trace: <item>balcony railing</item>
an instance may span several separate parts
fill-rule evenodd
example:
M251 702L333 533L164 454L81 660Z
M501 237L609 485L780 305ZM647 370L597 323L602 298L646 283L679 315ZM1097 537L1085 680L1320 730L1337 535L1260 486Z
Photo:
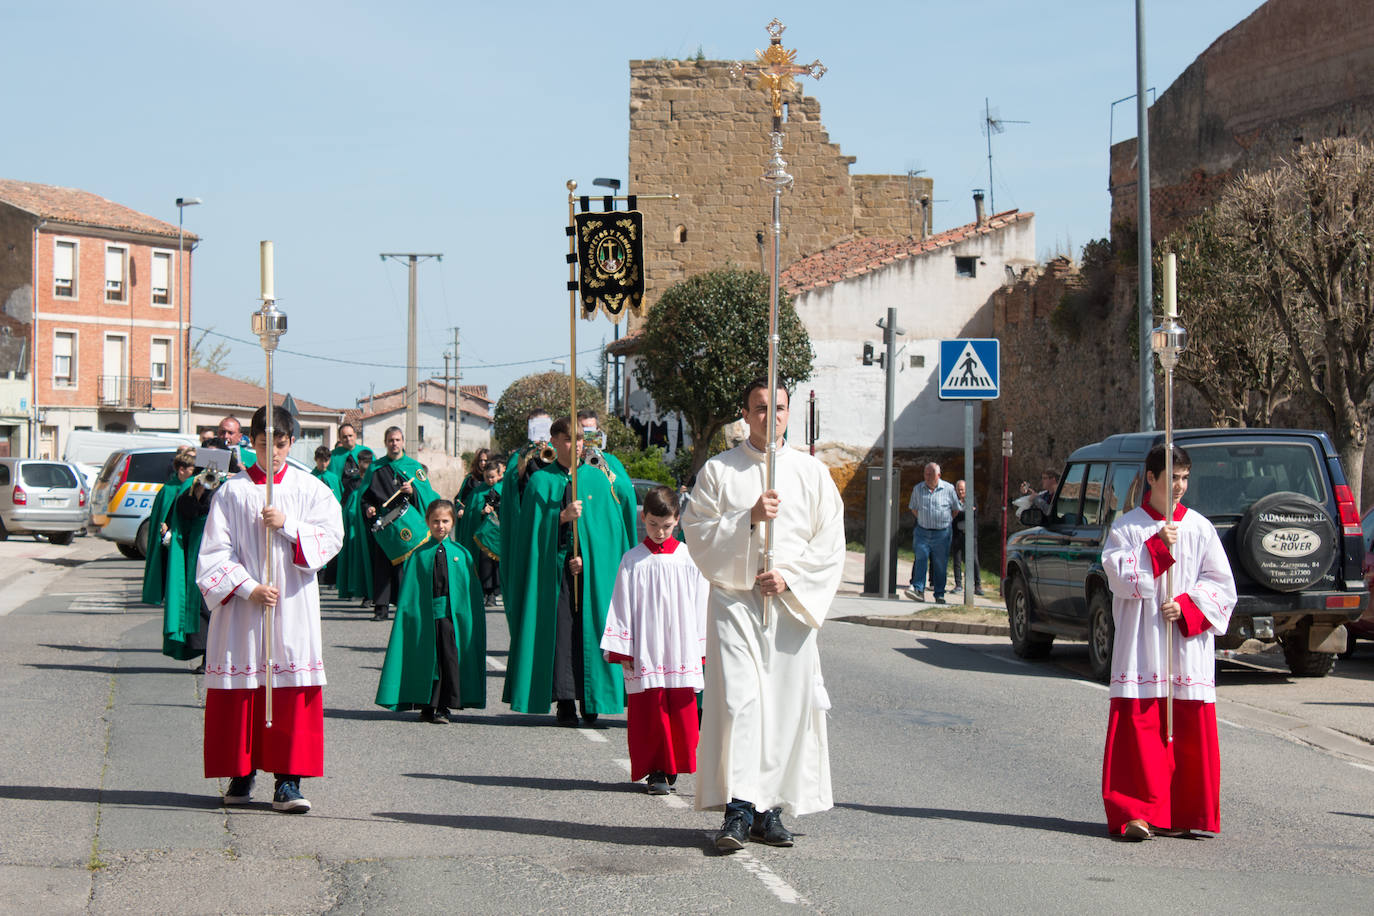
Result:
M120 409L148 409L152 407L152 394L153 388L152 379L147 377L107 376L99 376L98 396L101 407Z

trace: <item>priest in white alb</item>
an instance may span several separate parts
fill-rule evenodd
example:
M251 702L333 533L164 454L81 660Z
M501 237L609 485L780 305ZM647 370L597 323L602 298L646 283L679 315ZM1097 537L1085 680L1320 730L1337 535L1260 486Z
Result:
M323 716L322 687L325 683L317 573L340 549L343 533L340 506L327 486L309 473L285 462L293 441L294 419L279 406L273 410L274 440L270 451L273 480L272 505L266 503L266 477L261 460L222 483L211 502L197 566L197 581L212 612L206 645L204 762L206 778L229 777L225 804L248 804L257 768L276 775L273 808L302 814L311 807L300 791L301 777L323 775ZM250 437L257 456L267 455L265 408L253 415ZM270 676L263 656L265 606L275 606ZM265 685L269 676L273 687L273 721L265 728ZM266 585L265 544L271 536L272 585Z
M1174 514L1168 524L1169 490L1165 483L1165 446L1160 444L1147 455L1143 504L1115 520L1101 558L1113 596L1114 633L1108 730L1103 763L1103 798L1110 834L1141 841L1155 835L1180 836L1195 830L1219 832L1220 770L1215 704L1214 634L1225 634L1237 595L1231 569L1215 528L1207 518L1179 503L1187 490L1191 460L1183 449L1173 447L1172 462ZM1173 742L1168 741L1167 698L1173 690ZM1167 647L1172 627L1172 683L1169 676ZM1168 588L1168 574L1172 566L1172 592Z
M792 846L793 836L782 824L781 814L804 815L833 807L825 716L830 704L822 678L816 638L841 579L845 552L842 499L826 467L809 454L785 447L780 437L787 428L789 393L780 387L771 398L767 382L755 381L744 392L741 411L750 432L747 441L707 462L700 472L682 521L691 555L711 585L708 612L705 683L695 806L700 810L725 809L724 823L714 842L723 853L741 849L748 838L776 846ZM774 487L765 491L770 400L775 402L778 443ZM774 519L774 563L771 571L763 572L766 521ZM764 621L764 597L770 598L768 618Z

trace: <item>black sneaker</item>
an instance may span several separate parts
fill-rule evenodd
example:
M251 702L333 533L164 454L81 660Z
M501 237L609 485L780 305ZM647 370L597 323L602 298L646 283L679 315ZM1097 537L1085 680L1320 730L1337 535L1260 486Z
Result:
M372 619L374 621L385 621L389 619L388 611L386 606L376 607Z
M231 777L223 798L224 804L233 806L250 804L255 781L255 771L245 776Z
M675 786L676 784L678 774L667 774L667 781L669 786Z
M490 609L496 607L496 598L494 594L487 594L484 599L484 609Z
M445 707L440 706L435 709L431 721L435 724L450 724L450 711Z
M581 716L584 723L589 726L595 725L598 720L598 714L593 712L587 712L585 702L580 705Z
M731 853L744 848L749 831L746 825L746 818L744 814L739 812L727 812L721 831L717 833L714 842L717 849L724 853Z
M794 837L783 825L781 821L781 807L775 807L759 814L755 818L749 832L753 840L777 847L791 847L794 843Z
M571 700L558 700L556 703L556 721L559 726L568 727L576 727L578 723L577 712L575 702Z
M428 706L424 706L420 708L419 717L419 721L422 723L434 723L435 719L435 711L433 707Z
M662 772L656 771L649 774L646 781L647 793L651 795L667 795L671 792L666 775Z
M274 810L290 813L307 813L311 808L311 803L301 794L299 786L299 779L295 777L277 780L273 801Z

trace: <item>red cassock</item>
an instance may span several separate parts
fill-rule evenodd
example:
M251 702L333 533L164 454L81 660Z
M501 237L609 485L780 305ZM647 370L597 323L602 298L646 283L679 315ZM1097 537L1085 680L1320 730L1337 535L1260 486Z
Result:
M1159 829L1220 831L1219 803L1220 765L1215 705L1201 701L1175 700L1173 709L1174 743L1167 743L1164 699L1160 698L1111 698L1103 768L1103 799L1110 833L1120 835L1128 821L1140 819Z

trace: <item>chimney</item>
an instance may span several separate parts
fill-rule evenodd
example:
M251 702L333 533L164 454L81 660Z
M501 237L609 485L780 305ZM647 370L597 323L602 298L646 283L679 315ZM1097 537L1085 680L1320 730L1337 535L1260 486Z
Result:
M975 189L973 192L973 198L975 209L976 225L980 227L986 224L986 216L984 206L984 193L982 189Z

